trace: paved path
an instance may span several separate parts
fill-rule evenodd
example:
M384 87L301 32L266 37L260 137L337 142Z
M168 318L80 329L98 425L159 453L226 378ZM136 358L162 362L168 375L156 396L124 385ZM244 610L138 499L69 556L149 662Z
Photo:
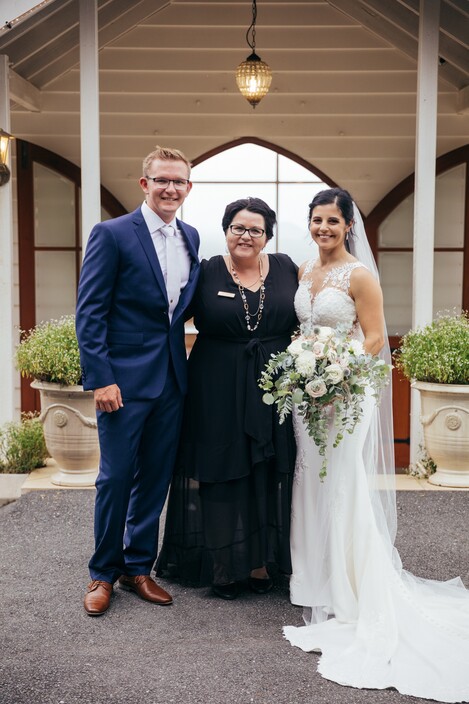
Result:
M166 582L176 601L169 607L152 606L130 593L116 589L109 612L100 618L88 618L82 607L83 592L88 579L86 566L92 546L93 491L36 491L0 509L0 704L254 704L414 704L424 700L399 695L396 691L352 690L324 680L315 671L317 656L294 649L281 637L282 625L301 623L301 609L291 606L285 586L277 585L267 597L244 592L235 602L225 602L212 596L207 589L190 589ZM460 573L469 586L469 492L398 492L399 522L398 546L405 567L420 575L444 580Z

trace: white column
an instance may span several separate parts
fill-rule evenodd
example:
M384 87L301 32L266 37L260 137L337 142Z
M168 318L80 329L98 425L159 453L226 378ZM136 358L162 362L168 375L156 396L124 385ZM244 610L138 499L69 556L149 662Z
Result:
M417 103L416 148L414 226L413 285L413 328L427 324L432 321L433 311L434 228L435 220L435 175L437 124L439 22L440 10L440 0L420 0ZM422 436L420 420L419 395L417 391L411 390L411 462L415 462Z
M13 286L14 265L13 252L13 218L12 195L12 178L8 183L0 187L0 329L1 333L0 356L0 425L7 421L15 420L15 383L19 377L14 366L14 348L16 340L14 330L13 309L14 305ZM8 55L0 55L0 127L7 132L11 132L10 121L9 66ZM11 169L11 150L9 168Z
M86 248L86 244L92 227L101 220L100 181L100 138L99 115L99 83L97 0L80 0L80 102L81 124L81 223L83 254Z

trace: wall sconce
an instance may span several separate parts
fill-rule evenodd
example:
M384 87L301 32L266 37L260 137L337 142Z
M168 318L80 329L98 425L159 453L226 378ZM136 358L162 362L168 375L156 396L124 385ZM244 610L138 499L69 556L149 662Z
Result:
M256 0L253 0L252 7L252 23L246 33L246 42L253 52L237 67L236 74L236 82L241 93L254 108L267 93L270 87L272 79L272 73L270 67L264 62L260 58L255 52L256 38L256 31L257 9ZM250 32L252 38L250 42L249 36Z
M8 157L9 145L10 141L14 139L14 137L0 128L0 186L4 185L9 182L10 176L10 171L7 165Z

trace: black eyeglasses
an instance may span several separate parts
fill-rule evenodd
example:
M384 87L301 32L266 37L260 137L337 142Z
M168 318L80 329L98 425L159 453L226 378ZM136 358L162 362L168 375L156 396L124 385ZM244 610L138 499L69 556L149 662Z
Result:
M168 179L164 178L154 177L145 176L146 180L153 181L157 188L166 189L169 187L170 183L173 183L175 190L184 190L190 182L189 179Z
M229 228L232 234L236 236L242 236L247 232L253 238L260 238L265 234L265 230L256 227L248 228L241 225L230 225Z

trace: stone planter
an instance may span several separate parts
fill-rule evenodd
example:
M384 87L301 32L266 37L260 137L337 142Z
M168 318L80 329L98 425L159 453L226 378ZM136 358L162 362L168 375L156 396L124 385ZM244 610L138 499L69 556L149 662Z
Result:
M27 473L16 474L4 473L0 473L0 507L16 500L21 497L21 488L28 478L29 474Z
M54 383L34 381L31 386L39 390L41 399L41 410L40 419L43 424L45 440L48 451L59 467L59 471L51 477L52 484L62 486L85 487L94 485L99 465L99 449L95 405L92 391L84 391L82 386L64 386Z
M428 482L440 486L469 488L469 385L449 385L415 381L412 386L419 390L421 402L421 420L423 427L426 450L437 465L437 471L429 477Z

